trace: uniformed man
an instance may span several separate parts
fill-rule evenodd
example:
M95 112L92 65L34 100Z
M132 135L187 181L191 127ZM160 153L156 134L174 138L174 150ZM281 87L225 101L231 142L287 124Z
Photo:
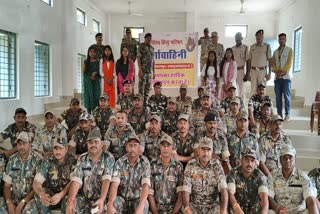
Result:
M63 121L64 120L67 127L68 137L68 141L71 140L73 134L79 123L79 118L81 114L85 112L80 106L80 102L79 99L74 97L74 98L71 99L70 104L70 108L64 111L57 119L58 123L62 123Z
M115 160L111 153L103 150L103 143L101 135L98 130L92 130L88 136L87 142L88 152L81 155L74 171L72 175L70 188L67 201L67 214L75 213L102 213L104 209L106 197L107 197Z
M213 151L213 144L211 139L207 138L201 138L199 145L199 157L195 159L189 161L186 168L184 173L183 196L184 214L206 214L227 213L228 195L227 191L227 187L225 175L222 167L218 160L211 159Z
M288 121L290 120L291 96L291 83L290 76L289 72L292 64L293 58L293 51L291 47L286 46L286 34L282 33L278 35L279 48L274 51L272 60L273 62L272 66L272 70L275 74L274 86L275 88L276 101L277 113L283 118L282 109L282 96L284 96L285 106L285 120Z
M53 155L42 161L42 163L37 168L37 172L34 179L33 184L33 189L35 193L35 200L40 213L50 213L51 210L61 208L61 212L65 214L66 208L65 204L66 202L66 197L65 197L68 193L70 186L71 174L74 170L75 166L77 162L76 156L68 152L68 144L66 138L60 138L58 137L53 139Z
M201 108L201 106L200 102L202 94L205 92L205 88L204 86L200 86L199 88L198 86L198 92L197 90L198 94L198 98L197 98L193 100L192 111L193 111L197 110Z
M189 96L187 96L187 91L188 87L186 83L185 85L184 83L180 85L179 95L176 99L177 108L180 113L189 114L191 114L192 110L192 98Z
M222 59L224 56L224 52L225 52L223 44L219 43L218 42L218 33L216 32L212 32L211 35L211 43L209 47L209 51L215 51L216 53L217 60L218 66L222 60Z
M135 62L137 56L138 46L139 45L138 41L134 38L132 38L131 31L130 27L125 29L126 34L125 34L124 38L122 38L121 46L120 48L121 50L124 46L128 47L129 53L129 57Z
M105 46L103 44L102 46L103 40L103 34L101 33L97 33L95 36L96 42L97 43L91 46L93 46L96 53L96 58L99 62L100 60L103 56L105 50Z
M133 106L128 113L128 120L137 135L138 135L142 134L146 129L146 124L148 120L151 115L146 107L144 107L143 102L143 98L141 94L136 94L133 98Z
M162 84L160 81L158 81L153 84L154 89L154 95L151 95L149 99L148 100L147 105L148 109L151 114L156 114L160 116L162 115L167 106L167 97L161 93L162 88Z
M163 131L169 135L170 135L177 130L177 126L176 126L179 115L180 114L177 109L176 100L174 97L169 97L168 100L167 108L164 111L161 118L162 122L162 126L161 127L162 131Z
M317 197L319 202L320 200L320 168L316 168L312 170L308 173L308 177L310 178L317 190Z
M119 110L123 110L127 112L133 107L132 102L133 104L133 97L134 95L132 91L132 81L130 80L124 80L123 83L124 92L118 95L117 102L117 107L115 107Z
M240 111L240 100L236 98L230 100L229 108L229 112L225 114L222 120L226 127L227 132L226 135L229 136L230 136L230 134L236 130L236 122L238 115Z
M238 166L231 170L230 174L227 176L229 203L232 207L234 213L257 214L257 213L268 214L268 183L267 178L258 168L257 170L256 154L255 150L247 150L243 151L241 161L241 166Z
M245 81L251 79L251 94L254 94L257 87L260 83L266 84L266 80L267 82L271 77L271 59L272 57L271 52L271 48L269 44L263 42L263 37L264 31L261 29L256 32L255 37L256 35L256 43L252 45L251 44L248 61L249 60L248 66L249 65L250 65L248 71L250 72L247 72L245 77ZM269 64L269 71L267 75L267 67Z
M271 109L271 104L267 101L263 101L261 105L261 110L260 115L261 113L261 118L257 120L253 126L250 126L252 132L256 134L257 137L259 137L263 135L264 133L268 132L270 127Z
M257 160L260 160L259 151L258 140L256 136L248 130L248 114L245 112L240 112L238 115L236 123L237 127L235 131L231 133L227 140L228 140L229 149L230 155L230 162L232 167L234 167L239 166L242 152L246 149L252 149L256 151L257 156Z
M34 214L38 213L37 207L33 198L34 194L32 187L33 180L36 173L36 168L41 162L42 157L36 152L32 151L30 137L28 133L23 130L17 137L15 144L17 145L17 150L18 152L11 156L7 164L5 174L3 175L4 185L4 195L5 203L0 201L0 213L30 213Z
M177 125L178 130L173 133L172 136L175 154L176 159L183 163L184 168L185 168L188 161L196 157L197 153L195 150L196 148L196 141L197 143L196 137L192 131L190 129L189 120L189 116L185 114L180 114L178 118Z
M265 175L269 176L272 172L281 167L280 160L280 154L281 148L287 145L292 145L292 143L289 137L284 134L282 128L283 119L278 115L273 115L270 120L270 128L268 132L267 132L259 138L259 142L260 160L260 168Z
M141 136L141 144L144 150L143 154L150 160L154 159L158 159L160 156L160 151L159 147L160 145L160 141L163 136L167 134L162 131L161 128L161 118L157 115L152 115L149 120L150 126L148 130Z
M126 148L127 154L121 157L115 164L113 174L112 181L110 189L109 198L107 205L107 214L113 214L117 213L126 214L139 213L148 214L149 206L147 199L150 185L151 184L150 177L150 163L147 158L140 153L140 142L139 138L135 135L131 135L128 139L126 144Z
M99 105L93 110L92 115L94 117L96 125L100 130L102 137L105 134L109 127L110 121L110 117L116 114L114 110L110 108L109 103L109 99L108 95L104 94L103 94L100 96Z
M243 100L238 96L236 96L236 86L231 83L227 85L226 92L226 96L221 102L220 107L221 115L228 113L230 111L229 106L230 108L230 101L234 99L238 99L239 101L239 110L241 111L245 111L245 108Z
M15 111L14 118L15 122L7 127L4 131L0 133L0 153L5 155L8 158L13 154L18 151L16 145L16 141L17 137L22 131L27 132L30 138L31 142L33 141L36 130L36 126L32 124L27 121L27 113L25 109L21 108L17 108ZM8 146L5 142L6 138L10 140L10 144Z
M124 111L119 110L116 114L116 125L109 128L106 133L104 137L104 142L108 149L113 155L116 160L117 160L121 157L126 154L125 148L125 144L127 140L130 135L135 134L135 132L131 125L128 122L127 113Z
M270 182L271 186L270 185L269 201L270 207L274 212L279 213L290 213L294 214L299 213L307 213L318 214L319 210L317 206L317 198L316 200L317 193L315 188L309 177L302 171L296 168L295 165L296 151L291 144L287 146L282 148L280 155L280 162L282 167L278 169L272 173L272 178Z
M87 143L86 145L88 135L92 130L96 130L100 132L99 128L98 127L93 125L92 122L93 122L90 114L85 112L81 114L79 120L80 120L79 125L79 127L77 127L72 138L69 142L69 151L77 155L80 155L86 152L87 152Z
M173 150L173 142L171 136L165 136L161 139L160 146L160 150L161 156L159 159L151 161L150 165L151 169L151 187L149 191L148 200L150 205L150 209L152 213L170 213L179 214L182 204L182 198L183 176L183 167L181 163L177 160L171 157Z
M154 50L153 45L152 47L150 43L152 38L151 32L144 35L145 41L145 42L140 44L139 49L137 56L137 60L139 69L139 93L143 96L144 100L144 105L146 106L147 99L150 91L151 84L151 80L155 78L154 67L155 62L154 61Z
M209 47L211 43L211 39L209 35L209 31L208 28L205 28L204 31L204 36L200 38L198 43L201 47L200 65L200 71L201 71L203 66L206 64L209 50Z
M0 153L0 198L3 197L3 184L4 186L3 177L4 172L5 174L5 169L7 161L7 160L6 156L2 153L1 155Z
M245 73L250 72L249 69L248 63L249 55L249 50L248 46L244 45L242 42L243 38L241 32L237 32L239 33L236 33L235 38L236 45L232 47L233 54L234 56L234 60L237 64L237 81L236 79L237 85L237 89L238 87L237 93L241 98L243 101L245 98L245 88L244 81Z
M40 153L45 157L47 157L51 155L53 150L53 140L56 138L61 138L67 141L67 133L65 127L60 124L56 122L56 117L53 112L49 111L47 111L44 115L45 124L39 128L36 132L34 140L32 144L32 149L34 149Z

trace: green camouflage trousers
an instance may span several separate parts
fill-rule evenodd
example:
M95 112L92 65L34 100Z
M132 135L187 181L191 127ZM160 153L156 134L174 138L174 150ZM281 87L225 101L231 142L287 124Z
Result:
M220 207L219 205L211 206L202 206L196 205L191 202L190 201L190 206L192 209L192 214L219 214L220 212Z
M139 94L141 94L143 96L144 100L144 106L146 106L146 101L147 103L149 93L150 91L151 86L151 82L152 76L151 78L151 73L144 73L143 76L143 78L139 78L139 86L138 84L139 90Z
M135 200L126 201L123 197L119 196L117 196L114 201L113 204L116 210L116 214L132 214L136 211L135 210L139 203L139 199ZM147 201L146 201L143 213L146 214L150 213L149 212L149 205Z
M57 205L51 206L48 207L42 204L40 199L38 195L36 193L34 196L36 205L39 211L39 213L47 214L51 213L51 210L60 210L61 208L61 213L65 213L66 211L66 197L63 198ZM44 187L43 191L46 193L48 193L48 192ZM49 193L51 197L54 195Z
M76 205L75 214L87 214L92 212L90 211L96 207L92 205L97 201L95 200L89 200L80 194L79 193L76 197Z
M22 214L38 214L39 212L38 210L34 198L27 203L22 211ZM7 214L8 212L6 203L4 198L2 197L0 197L0 213L3 214ZM13 200L15 201L12 202L16 205L18 204L18 201Z

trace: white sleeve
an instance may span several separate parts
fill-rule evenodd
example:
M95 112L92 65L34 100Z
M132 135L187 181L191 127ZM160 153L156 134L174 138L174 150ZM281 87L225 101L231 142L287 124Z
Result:
M205 63L201 71L201 77L204 77L205 75L206 64Z
M233 73L233 76L231 80L232 83L236 83L237 73L237 64L234 60L233 62L234 69Z
M103 66L103 59L100 59L99 66L99 72L101 77L103 78L104 77Z

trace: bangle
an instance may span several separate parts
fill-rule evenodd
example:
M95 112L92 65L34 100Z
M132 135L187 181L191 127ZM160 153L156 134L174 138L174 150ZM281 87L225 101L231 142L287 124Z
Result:
M232 204L233 209L235 209L239 207L239 204L236 202Z

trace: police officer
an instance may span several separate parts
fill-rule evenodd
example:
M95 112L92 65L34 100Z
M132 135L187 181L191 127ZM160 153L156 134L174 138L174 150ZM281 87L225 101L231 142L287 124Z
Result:
M109 107L109 99L108 95L104 94L103 94L100 96L99 105L93 110L92 115L94 117L96 125L100 130L102 136L104 136L105 132L108 130L111 116L115 115L115 111Z
M147 99L150 91L151 81L151 80L155 78L154 67L154 50L153 45L152 47L150 43L152 38L151 32L144 35L145 42L140 44L139 49L137 56L137 60L139 69L139 93L143 96L144 100L144 105L146 105Z
M146 126L145 125L151 115L150 114L147 108L144 107L143 102L143 98L141 94L136 94L133 98L133 106L128 113L128 120L137 135L141 134L146 130Z
M44 157L50 156L52 154L53 148L53 140L56 138L61 138L67 141L67 133L65 127L60 124L56 122L56 118L53 112L49 111L47 111L44 115L45 124L39 128L36 132L34 140L31 147L41 153Z
M124 111L119 110L116 114L116 125L109 128L104 137L104 141L108 149L113 155L116 160L117 160L126 153L125 148L125 144L127 140L130 135L135 134L135 132L131 126L128 122L127 115L125 111Z
M200 64L200 71L201 71L203 66L206 64L207 60L208 53L209 51L209 47L211 43L211 39L209 35L209 31L208 28L205 28L204 31L204 35L202 38L201 36L198 43L201 47L201 51Z
M71 185L68 196L67 203L67 214L75 213L102 213L104 209L106 197L107 197L115 160L111 153L102 150L103 144L101 133L97 130L92 130L88 136L87 143L88 151L80 156L76 167L73 173L71 180Z
M232 207L234 213L239 213L254 214L258 213L267 214L268 212L268 185L267 178L258 168L257 170L256 154L255 150L246 149L242 153L241 162L241 166L233 168L227 178L229 200L231 201L229 203Z
M161 118L162 120L162 128L161 126L162 131L163 131L169 135L170 135L177 130L177 126L176 126L179 115L180 114L177 109L176 100L174 97L169 97L167 106L163 113Z
M127 154L123 156L115 163L110 190L108 203L107 204L107 214L113 214L117 213L126 214L139 213L148 214L149 206L147 199L151 182L150 179L150 163L146 157L141 154L140 145L141 147L139 138L135 135L130 135L126 144L126 150Z
M38 213L37 207L33 198L34 193L32 187L33 180L36 173L36 167L40 165L42 157L36 152L32 151L31 146L30 135L26 132L22 131L17 137L15 144L17 145L17 150L18 152L11 156L7 164L5 174L3 175L4 185L4 193L5 203L0 202L0 213L6 213L6 209L8 213Z
M151 167L151 187L149 191L148 199L152 213L179 213L182 205L182 197L183 175L183 167L181 163L177 160L171 157L173 150L173 142L171 136L165 136L161 139L160 146L160 150L161 156L159 159L151 161L150 165Z
M117 106L115 107L119 110L123 110L127 112L133 107L132 102L133 104L133 97L134 95L132 91L132 81L130 80L124 80L123 83L124 92L118 95L117 102Z
M71 174L74 170L75 166L77 162L76 156L68 152L68 144L66 138L60 138L58 137L53 139L53 155L42 161L41 165L37 168L37 172L33 182L33 187L35 194L35 200L38 208L41 213L50 213L51 210L56 209L61 209L62 213L65 213L66 209L65 205L66 201L65 197L68 193L70 186Z
M130 28L126 28L125 30L126 34L125 34L124 38L122 38L121 46L120 48L121 50L124 46L128 47L129 53L130 58L135 62L137 56L137 52L138 48L137 48L139 44L137 40L134 38L132 38L131 30Z
M228 195L227 191L227 187L225 175L222 167L218 160L212 159L213 148L213 144L211 139L207 138L201 138L199 145L199 157L195 159L189 161L186 168L184 173L183 196L184 214L204 214L227 213ZM219 200L219 194L220 196L220 203Z
M150 97L148 100L147 105L148 109L151 114L156 114L160 116L162 115L164 110L167 106L167 97L161 93L162 88L162 84L160 81L156 81L153 86L154 88L154 92L155 94L150 96Z
M177 108L180 113L189 114L191 114L192 110L192 98L189 96L187 96L187 92L188 88L187 84L184 84L184 83L180 85L179 95L176 99Z

